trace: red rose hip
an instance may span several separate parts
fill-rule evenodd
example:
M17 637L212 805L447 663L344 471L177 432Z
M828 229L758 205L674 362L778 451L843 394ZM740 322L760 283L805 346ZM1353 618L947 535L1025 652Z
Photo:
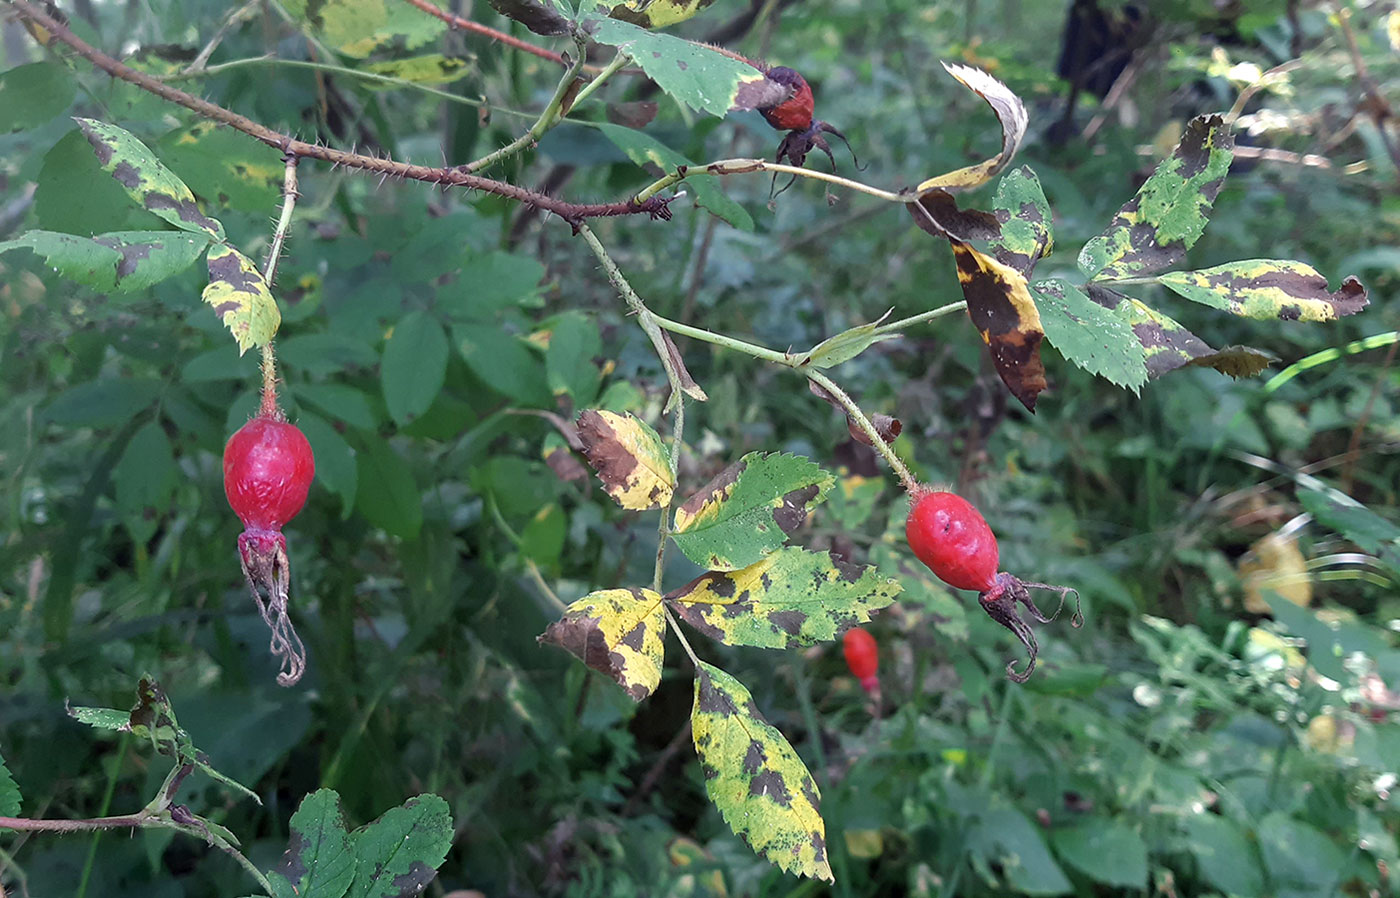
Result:
M861 628L857 627L846 631L843 638L843 653L851 673L860 681L863 688L869 693L878 688L878 648L876 642L869 632Z
M227 498L234 511L249 530L278 530L303 508L315 470L314 457L309 443L298 427L283 420L260 416L252 419L231 437L226 445L223 459L224 481Z
M978 510L964 499L950 492L929 491L915 495L906 524L906 538L915 555L943 581L957 588L986 592L995 588L999 552L995 536Z

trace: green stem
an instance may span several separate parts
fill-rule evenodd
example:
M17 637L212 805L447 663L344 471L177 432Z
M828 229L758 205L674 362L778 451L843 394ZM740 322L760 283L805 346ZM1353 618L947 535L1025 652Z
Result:
M100 809L100 813L105 815L110 808L117 780L128 751L130 740L130 732L123 732L120 737L119 749L116 763L110 769ZM95 858L96 852L102 831L98 830L93 833L83 868L77 893L77 898L84 898Z
M465 172L472 173L490 167L536 144L539 139L562 119L564 102L583 66L586 57L585 46L580 42L576 47L576 58L562 76L551 99L534 123L525 133L508 144L475 161L461 167Z
M652 318L659 327L677 334L743 353L753 357L787 367L797 367L801 361L798 356L785 354L762 346L703 329L680 323L652 313Z
M946 315L955 313L966 309L967 303L963 301L952 303L912 316L883 325L874 330L873 334L877 336L904 331L914 326Z
M683 648L697 670L702 663L688 641L684 633L675 619L670 608L663 604L663 606L669 626L678 638Z
M624 67L630 58L620 50L614 57L588 84L584 86L573 100L572 107L576 107L585 100L609 78Z
M275 229L263 275L265 281L270 288L274 282L276 271L299 194L296 168L299 157L289 154L285 158L283 193L283 205Z
M882 189L831 173L758 159L737 158L720 160L703 165L681 167L645 188L633 198L633 203L639 203L662 191L686 179L690 174L725 175L758 172L769 172L787 174L814 179L837 185L891 202L906 204L915 199L911 195Z
M1160 284L1160 278L1156 276L1151 276L1147 277L1140 277L1115 279L1107 278L1093 279L1089 282L1092 284L1115 286L1151 285Z
M918 487L918 483L907 467L881 435L878 430L850 396L828 377L818 370L807 370L806 376L833 397L842 407L850 418L870 440L873 448L879 452L899 478L905 491L912 494Z

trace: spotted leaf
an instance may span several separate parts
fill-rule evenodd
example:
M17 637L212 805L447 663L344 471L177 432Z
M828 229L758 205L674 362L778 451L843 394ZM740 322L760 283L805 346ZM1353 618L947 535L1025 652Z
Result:
M238 343L240 354L255 346L262 346L272 339L280 324L280 312L263 277L251 260L227 244L217 244L210 247L207 257L209 282L202 294L203 301L211 306Z
M794 455L750 453L723 471L676 510L672 537L685 555L699 565L718 571L732 571L747 567L779 548L806 517L809 507L821 501L835 480L812 461Z
M1002 127L1002 144L1000 152L994 157L983 162L925 180L916 187L915 193L920 196L939 188L954 190L973 188L984 184L1003 170L1011 161L1023 140L1028 122L1028 116L1022 101L1003 83L980 69L961 65L942 63L945 70L961 83L979 95L992 108Z
M660 437L649 425L630 414L590 409L581 413L577 423L578 436L582 443L584 455L596 472L606 491L625 509L641 511L666 506L671 500L675 485L665 448Z
M539 640L564 648L579 658L589 667L611 677L637 702L650 696L660 682L663 659L665 618L661 595L647 588L598 590L570 604L561 619L550 625Z
M702 765L707 793L731 829L762 857L790 873L835 882L826 855L825 828L819 811L820 793L810 773L789 742L760 715L744 685L719 668L701 662L697 668L692 724L693 740Z
M963 243L954 241L952 245L956 258L959 278L967 304L968 313L987 346L996 370L1010 391L1028 410L1033 411L1038 394L1047 387L1039 349L1044 335L1038 310L1029 292L1025 276L1015 269Z
M595 42L615 47L624 52L668 95L698 111L721 117L733 108L757 108L747 95L752 91L771 92L775 86L753 65L713 48L666 34L650 32L636 25L615 19L602 19L586 26Z
M600 8L606 9L610 16L649 29L664 28L689 19L711 4L715 0L623 0L623 2L599 3Z
M1220 350L1214 349L1173 319L1136 300L1111 290L1090 284L1089 295L1096 303L1113 310L1117 316L1128 324L1143 347L1148 376L1155 378L1184 366L1210 367L1236 378L1257 374L1277 359L1270 354L1245 346L1233 346Z
M1143 346L1126 320L1093 301L1075 286L1061 279L1056 278L1035 283L1029 288L1039 310L1046 339L1067 359L1088 371L1136 392L1149 380Z
M447 802L435 794L422 794L409 799L401 806L391 809L376 820L357 829L350 836L352 854L355 860L355 874L344 898L400 898L422 894L436 874L453 842L453 823ZM307 893L302 898L315 898L314 894Z
M304 798L289 822L290 838L289 845L280 863L267 874L278 895L344 895L354 879L356 860L351 848L350 836L346 830L338 794L332 789L321 789Z
M1337 291L1329 293L1326 278L1305 263L1288 260L1245 260L1198 271L1172 272L1159 276L1160 282L1187 299L1248 318L1312 321L1329 321L1359 312L1368 302L1365 288L1355 277L1347 277Z
M472 73L472 65L470 60L459 57L449 57L439 53L435 53L405 58L382 61L365 66L365 71L406 80L418 84L433 85L451 83ZM371 89L388 89L393 86L380 82L367 82L366 86Z
M876 575L874 568L849 564L826 552L811 552L799 547L786 547L743 569L731 572L711 571L665 597L670 605L685 621L712 638L726 644L770 648L802 647L834 639L849 627L868 622L872 611L888 606L901 589L899 582Z
M0 253L17 248L28 248L40 255L62 275L99 292L125 293L143 290L177 273L190 265L208 244L208 236L181 231L145 231L113 232L90 238L48 231L35 230L27 232L12 240L0 242Z
M1050 252L1053 242L1051 211L1037 176L1027 165L1009 172L1000 180L993 203L994 213L1001 226L999 234L991 239L990 246L997 260L1029 277L1036 263Z
M1233 157L1233 137L1219 114L1193 118L1172 156L1162 162L1132 200L1123 205L1107 229L1087 243L1077 261L1084 274L1094 279L1118 279L1160 271L1179 261L1204 231L1214 200L1221 188Z
M100 167L111 175L139 205L182 230L203 233L218 241L225 239L222 223L202 213L189 187L160 162L143 143L126 131L116 126L90 119L75 118L97 157Z

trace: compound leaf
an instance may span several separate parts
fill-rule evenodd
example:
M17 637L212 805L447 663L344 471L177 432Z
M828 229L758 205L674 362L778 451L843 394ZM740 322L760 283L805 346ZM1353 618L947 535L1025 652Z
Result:
M452 843L452 821L446 801L437 795L425 794L408 799L402 806L389 810L377 820L356 830L350 835L356 866L354 878L347 894L348 898L393 898L419 894L434 877Z
M879 576L872 567L848 564L826 552L812 552L799 547L786 547L739 571L711 571L665 597L684 621L724 644L771 648L800 647L834 639L847 628L870 621L872 611L888 606L901 590L899 582Z
M250 348L264 345L273 338L280 324L280 312L262 275L251 260L226 243L211 246L207 255L209 283L202 293L201 299L211 306L238 343L240 355Z
M562 618L549 626L539 640L564 648L579 658L589 667L611 677L637 702L650 696L660 682L663 659L665 620L661 595L647 588L598 590L570 604Z
M941 63L946 71L962 84L976 93L992 108L1002 128L1002 144L1000 152L994 157L983 162L925 180L916 187L915 195L920 196L935 189L967 189L982 185L1001 172L1010 162L1022 142L1028 122L1028 114L1021 100L1004 84L989 74L977 68L955 64Z
M172 172L161 163L141 141L117 126L86 118L75 118L96 155L101 168L112 176L139 205L180 229L207 234L215 240L224 240L224 229L220 222L205 215L200 209L190 189Z
M1150 377L1155 378L1184 366L1210 367L1236 378L1255 375L1276 360L1271 354L1245 346L1231 346L1221 350L1214 349L1173 319L1149 307L1137 300L1091 283L1088 290L1091 300L1109 309L1130 326L1144 350L1145 363Z
M279 886L278 877L285 882L286 888L277 889L278 893L294 895L304 898L341 898L350 887L356 872L355 857L351 850L350 836L346 830L338 794L332 789L321 789L305 797L291 818L289 846L277 867L269 873L269 879Z
M961 242L952 241L960 281L967 304L968 314L984 340L998 374L1011 392L1032 413L1038 396L1047 386L1039 349L1044 336L1038 309L1029 292L1025 276L1017 270Z
M675 482L661 437L649 425L632 415L591 409L580 414L577 424L578 435L583 444L584 455L597 473L606 491L625 509L640 511L663 507L669 503L674 492Z
M693 740L703 768L707 793L729 825L756 853L783 869L803 876L834 881L826 855L824 823L819 812L820 795L813 778L792 746L755 708L750 692L737 680L720 669L702 662L697 668L692 723Z
M1088 371L1136 392L1148 381L1144 347L1125 320L1092 300L1076 287L1063 279L1055 278L1035 283L1030 289L1038 307L1045 336L1065 358Z
M742 96L745 86L767 93L773 87L764 74L752 65L705 46L666 34L650 32L636 25L615 19L601 19L586 26L596 42L615 47L629 56L664 92L698 111L721 117L734 108L755 108L754 103Z
M733 571L750 566L780 547L806 517L809 507L822 500L834 482L831 475L806 458L784 454L750 453L723 471L675 511L673 538L686 556L699 565L718 571Z
M1192 119L1172 156L1162 162L1132 200L1123 205L1106 230L1086 244L1077 261L1085 276L1095 279L1115 279L1158 272L1179 261L1204 231L1214 201L1224 181L1233 157L1233 137L1220 115L1207 115Z
M1366 290L1355 277L1347 277L1336 292L1328 292L1326 278L1305 263L1289 260L1244 260L1197 271L1165 273L1159 277L1160 282L1187 299L1248 318L1312 321L1329 321L1357 313L1368 304Z

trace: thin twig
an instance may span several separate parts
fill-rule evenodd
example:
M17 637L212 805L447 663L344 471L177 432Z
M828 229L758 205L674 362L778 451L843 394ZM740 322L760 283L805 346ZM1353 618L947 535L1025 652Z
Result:
M1373 119L1382 142L1396 169L1400 174L1400 149L1392 138L1386 124L1394 117L1390 106L1370 72L1362 56L1353 30L1350 23L1350 9L1338 3L1336 19L1346 42L1353 64L1357 79L1361 85L1366 97L1365 110Z
M405 0L422 11L440 19L452 28L469 31L566 67L570 65L569 61L561 54L534 45L501 31L456 15L438 7L427 0Z
M850 420L854 422L869 439L871 444L881 455L899 478L905 491L912 494L918 489L918 483L906 466L882 436L879 431L849 395L827 376L816 370L810 370L805 373L809 380L818 385L836 400L846 412Z
M577 59L564 73L551 99L532 126L515 140L477 160L460 167L465 172L476 172L502 161L536 144L540 137L561 120L568 110L563 107L570 91L577 90L575 83L583 64L584 48L581 42L577 47Z
M261 5L261 0L251 0L229 13L214 34L191 63L183 71L187 74L198 73L204 69L210 57L231 28Z
M27 0L7 0L20 16L47 29L55 38L110 75L133 84L153 94L241 132L283 152L301 158L311 158L380 175L479 190L552 212L576 227L589 218L624 215L645 214L654 219L667 219L670 215L666 201L655 198L642 202L627 200L609 203L571 203L499 181L474 175L457 168L440 168L397 162L390 159L364 155L300 141L229 110L177 89L141 72L136 71L89 45L61 23Z

